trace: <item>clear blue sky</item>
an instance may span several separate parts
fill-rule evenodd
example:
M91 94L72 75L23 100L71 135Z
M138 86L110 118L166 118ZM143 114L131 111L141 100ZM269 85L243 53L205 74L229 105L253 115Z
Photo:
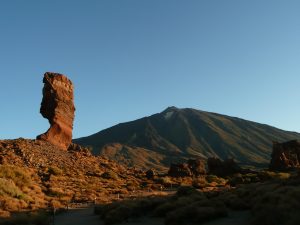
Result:
M24 137L32 138L48 129L48 121L38 113L42 96L42 80L44 72L51 71L66 74L74 82L75 88L76 117L74 127L74 137L86 136L118 123L132 120L159 112L169 106L190 107L238 117L272 125L284 129L300 132L300 0L187 0L102 0L43 0L1 0L0 5L0 54L1 76L0 139Z

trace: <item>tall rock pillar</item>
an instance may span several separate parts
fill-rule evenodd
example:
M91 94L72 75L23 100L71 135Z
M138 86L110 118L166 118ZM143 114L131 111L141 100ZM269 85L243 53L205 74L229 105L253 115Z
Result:
M43 98L41 104L40 112L44 118L49 119L50 127L46 133L37 136L37 139L44 140L49 142L59 147L64 150L67 150L72 140L72 134L74 115L75 109L74 102L73 85L71 81L65 76L57 73L45 72L43 80L44 85L43 90Z

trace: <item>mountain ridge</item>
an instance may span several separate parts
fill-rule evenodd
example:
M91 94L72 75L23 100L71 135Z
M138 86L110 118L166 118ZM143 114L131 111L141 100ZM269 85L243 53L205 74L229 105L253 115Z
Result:
M234 158L241 164L255 166L264 166L269 162L272 148L272 141L276 141L281 142L293 139L300 139L300 134L296 132L287 131L268 125L247 120L237 117L233 117L216 113L188 108L179 109L173 106L167 108L161 112L135 120L129 122L121 123L86 137L75 139L74 142L86 146L92 146L94 154L100 154L128 165L140 167L145 169L149 168L166 169L171 162L179 162L191 158L201 157L205 158L212 157L218 157L222 159L230 158ZM138 151L140 155L136 155Z

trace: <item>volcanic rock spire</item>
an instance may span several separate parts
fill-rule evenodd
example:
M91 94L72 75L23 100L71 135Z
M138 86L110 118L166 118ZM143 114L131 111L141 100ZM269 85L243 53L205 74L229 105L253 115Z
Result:
M47 118L50 124L50 127L46 133L37 136L37 139L44 140L49 142L59 147L64 150L67 150L72 140L72 134L74 115L75 110L74 103L73 85L71 81L65 76L57 73L45 72L43 82L44 83L43 92L43 98L41 104L40 112L44 118Z

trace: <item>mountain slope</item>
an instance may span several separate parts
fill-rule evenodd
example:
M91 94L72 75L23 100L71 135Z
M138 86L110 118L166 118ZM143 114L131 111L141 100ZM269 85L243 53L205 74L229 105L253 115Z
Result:
M170 163L184 160L188 158L197 157L208 157L215 156L225 159L231 157L235 158L238 162L245 165L258 166L266 165L269 162L272 149L272 141L277 141L281 142L293 139L300 139L300 133L284 131L270 126L249 121L238 118L186 108L184 109L179 109L175 107L170 107L162 112L130 122L122 123L89 136L74 140L77 144L92 146L95 154L101 154L125 164L145 168L154 168L162 170L168 167Z

